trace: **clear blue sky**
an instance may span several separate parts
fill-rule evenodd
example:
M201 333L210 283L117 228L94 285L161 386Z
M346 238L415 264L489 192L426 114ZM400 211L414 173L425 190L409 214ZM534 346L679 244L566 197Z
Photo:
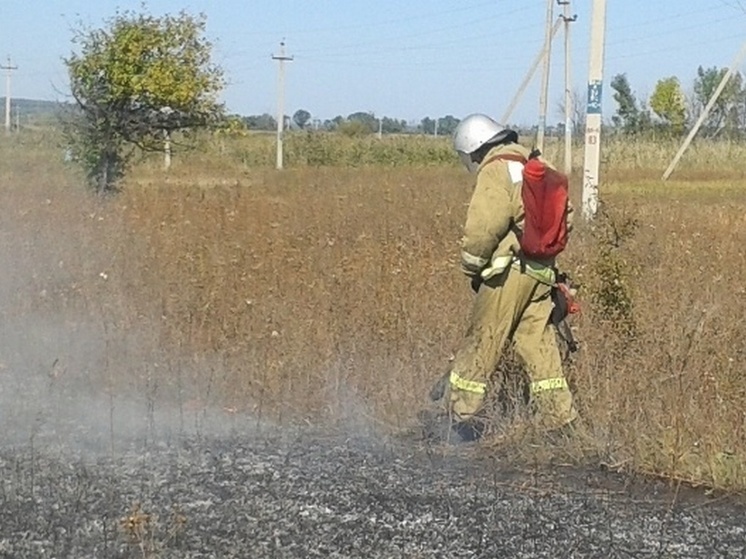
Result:
M150 0L146 6L155 14L184 10L207 15L208 35L215 43L215 60L224 68L229 84L223 96L230 111L242 114L275 113L277 64L270 59L283 37L295 60L287 65L286 113L303 107L321 120L361 110L409 120L453 114L458 117L477 111L501 115L543 41L546 0L267 0ZM698 65L728 66L746 38L746 0L609 0L605 78L605 117L614 109L608 85L612 75L626 71L634 90L643 97L651 92L658 78L676 74L688 92ZM79 21L98 27L119 8L139 9L140 1L66 0L7 0L0 8L0 58L8 54L19 67L13 78L13 97L63 99L68 88L62 58L71 52L71 28ZM572 11L579 16L573 27L574 84L583 91L587 79L591 0L572 0ZM555 42L549 122L560 121L557 107L562 89L562 36ZM538 105L538 75L512 120L525 124L535 122Z

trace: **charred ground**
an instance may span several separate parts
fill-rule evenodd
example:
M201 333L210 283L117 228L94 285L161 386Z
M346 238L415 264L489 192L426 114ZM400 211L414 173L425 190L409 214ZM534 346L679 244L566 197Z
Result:
M160 557L552 557L742 557L746 551L746 533L742 520L745 507L736 498L707 496L703 492L587 468L548 467L537 469L516 469L509 459L494 453L487 457L476 449L435 447L382 437L322 433L313 429L259 429L252 425L253 435L229 434L217 437L194 436L149 444L121 442L119 450L75 451L45 445L4 447L0 450L0 557Z

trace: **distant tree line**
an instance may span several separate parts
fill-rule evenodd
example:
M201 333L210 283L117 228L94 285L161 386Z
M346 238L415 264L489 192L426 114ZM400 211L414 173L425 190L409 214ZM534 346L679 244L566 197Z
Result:
M311 113L304 109L299 109L291 116L285 115L285 127L303 130L318 130L330 132L338 132L350 136L363 136L376 133L389 134L406 134L451 135L460 121L452 115L436 118L426 117L418 122L411 122L386 116L379 117L369 112L355 112L345 117L341 115L326 120L315 119ZM270 131L277 129L277 119L268 113L242 117L242 120L248 129Z
M699 66L691 85L686 90L677 76L664 77L658 80L650 96L642 97L634 91L626 75L622 73L614 76L610 84L615 107L612 116L604 125L613 133L623 135L642 135L660 138L683 136L699 117L728 68ZM355 112L345 117L341 115L325 120L316 119L306 109L299 109L291 116L286 116L286 127L304 130L336 131L351 136L362 136L379 132L383 134L404 134L451 135L460 121L452 115L436 118L427 116L417 123L385 116L379 117L369 112ZM736 72L731 78L700 129L699 136L709 138L746 139L746 84L742 73ZM570 97L572 126L576 136L582 137L585 126L585 97L581 90L573 90ZM241 117L247 128L254 130L276 130L276 119L268 114ZM563 121L548 126L546 131L549 136L563 136L565 125ZM535 135L537 126L507 125L528 136ZM557 115L564 115L564 97L556 105Z

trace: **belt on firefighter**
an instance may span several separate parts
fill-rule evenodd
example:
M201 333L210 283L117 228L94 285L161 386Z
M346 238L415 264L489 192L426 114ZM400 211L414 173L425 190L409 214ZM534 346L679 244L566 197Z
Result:
M449 380L452 386L453 387L459 390L481 394L486 394L487 384L482 382L468 380L463 378L455 372L451 371Z
M556 274L553 268L528 259L515 257L513 260L513 267L518 269L525 274L539 282L553 287L556 283Z
M487 280L493 277L501 274L511 265L518 270L539 282L550 286L554 286L557 280L556 273L553 267L549 266L530 260L511 255L507 255L494 258L489 266L483 269L480 274L483 280Z

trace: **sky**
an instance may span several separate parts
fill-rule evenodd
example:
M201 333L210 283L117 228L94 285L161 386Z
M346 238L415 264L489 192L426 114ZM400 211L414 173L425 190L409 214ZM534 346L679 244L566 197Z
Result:
M303 109L322 120L359 111L411 121L451 114L459 118L476 111L501 116L544 42L547 0L267 0L149 0L144 6L154 15L183 11L207 15L207 36L214 44L213 60L223 68L228 82L222 98L230 112L246 115L276 112L278 64L271 58L283 40L293 61L286 64L285 113ZM658 79L675 74L689 92L698 66L729 66L746 38L746 0L608 0L604 81L604 114L607 119L615 109L608 85L614 75L625 72L639 97L650 95ZM63 58L73 52L72 31L79 23L98 28L119 9L141 9L142 1L68 0L6 0L0 4L0 60L6 65L6 54L18 68L12 76L12 97L53 100L67 100L68 84ZM571 26L572 80L574 89L586 91L592 0L571 0L571 12L579 17ZM563 33L558 34L553 46L548 122L559 122L564 78ZM536 123L539 105L540 71L522 98L511 122L525 124Z

